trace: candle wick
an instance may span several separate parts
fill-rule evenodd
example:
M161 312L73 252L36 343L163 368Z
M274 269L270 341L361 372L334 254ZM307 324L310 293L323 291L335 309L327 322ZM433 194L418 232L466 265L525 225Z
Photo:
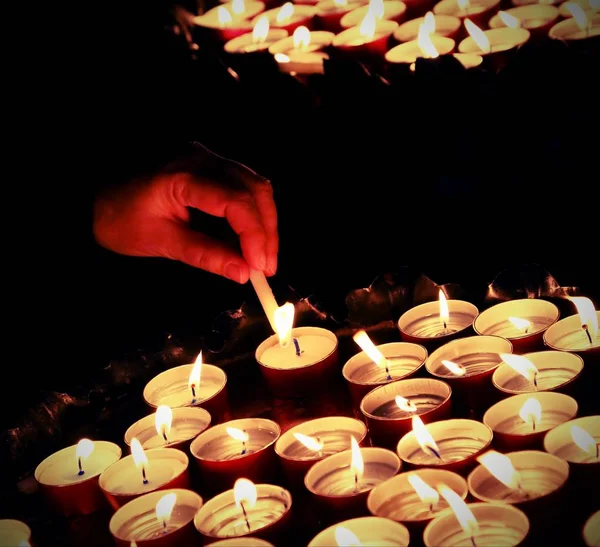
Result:
M597 459L600 458L600 443L596 443L596 457Z
M447 323L444 319L443 324L444 330L447 330Z
M195 384L191 384L190 389L191 387L192 397L192 404L196 402L196 397Z
M428 446L429 450L441 461L442 460L441 455L436 449L430 446Z
M583 324L582 327L587 336L590 345L593 345L593 343L591 335L588 328L587 324Z
M525 490L520 483L517 486L517 488L522 495L527 498L529 498L530 497L528 491Z
M537 391L538 385L538 372L535 372L533 378L533 383Z
M385 368L387 376L386 380L387 379L389 381L393 380L392 379L389 369L389 362L386 358L386 364Z
M531 419L532 421L532 430L535 431L536 429L536 423L535 418L532 417Z
M298 341L296 338L293 338L293 342L295 347L296 355L296 356L300 356L302 352Z
M355 492L357 492L359 491L358 486L358 473L355 472L354 477L355 488Z
M78 475L80 476L84 474L84 471L82 467L82 459L80 455L78 458Z
M247 450L246 443L246 441L242 441L242 448L241 455L245 455Z
M167 437L166 430L163 426L162 432L162 436L165 442L167 443L169 442Z
M167 531L167 520L165 519L163 519L163 533L166 533Z
M470 539L471 541L472 547L477 547L475 540L473 536L472 535Z
M251 530L250 524L249 522L247 513L245 508L243 502L240 501L240 504L243 514L247 528L248 532L252 531Z
M145 466L142 466L142 471L143 483L145 486L149 482L147 478Z

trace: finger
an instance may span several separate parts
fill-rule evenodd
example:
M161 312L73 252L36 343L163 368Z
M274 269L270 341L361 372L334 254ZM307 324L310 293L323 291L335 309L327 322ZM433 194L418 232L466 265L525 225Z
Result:
M156 238L157 246L156 253L160 256L180 261L197 268L226 277L239 283L247 283L249 276L249 267L245 260L234 250L219 242L203 234L191 230L184 225L173 221L168 221L161 232Z

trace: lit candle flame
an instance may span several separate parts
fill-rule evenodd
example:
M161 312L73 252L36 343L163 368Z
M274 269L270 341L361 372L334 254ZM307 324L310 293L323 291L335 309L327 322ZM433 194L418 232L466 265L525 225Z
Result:
M420 24L418 32L417 41L420 50L424 58L435 58L439 57L439 53L436 48L431 38L430 30L424 24ZM447 303L442 291L440 291L440 318L444 325L444 329L446 329L448 318L448 310Z
M335 540L338 547L361 547L361 543L359 539L353 532L346 528L342 526L337 526L334 532L335 536Z
M252 34L252 39L254 44L265 42L269 32L270 25L267 16L261 16L256 23L253 29ZM274 313L277 314L277 309ZM283 305L286 306L287 304Z
M362 330L355 333L353 337L354 340L369 358L375 363L382 368L385 369L388 374L388 379L391 379L389 372L389 367L390 363L387 359L374 344L368 335L364 330Z
M428 11L424 17L424 20L422 24L425 28L430 34L434 34L436 29L435 17L433 13L434 12Z
M419 476L415 473L413 473L408 476L408 481L415 491L423 503L429 504L431 509L439 502L439 495L437 491L430 486Z
M300 26L295 29L293 36L293 40L294 48L299 49L303 49L307 48L311 41L311 37L309 29L305 26Z
M333 0L333 4L338 7L343 7L348 5L348 0Z
M251 509L255 506L258 496L256 488L253 482L244 478L236 479L234 486L234 498L237 509L242 511L248 532L251 532L251 526L248 517L247 510Z
M599 330L597 313L591 300L585 297L568 297L569 300L574 303L578 312L582 326L582 327L586 332L591 344L594 339L598 337L598 332ZM572 4L580 9L576 4ZM585 13L582 12L585 18Z
M461 376L465 375L467 371L465 367L461 365L448 360L442 360L441 363L453 374L457 376Z
M537 424L541 421L542 413L542 408L540 403L537 399L533 398L528 398L522 406L519 411L519 415L525 423L532 425L532 429L535 430Z
M516 28L520 27L521 23L520 19L504 11L500 10L497 14L505 26L511 28ZM511 320L513 319L509 318Z
M160 498L156 505L155 511L157 520L161 522L164 528L166 529L168 523L177 500L177 495L174 493L169 493Z
M495 478L509 488L516 490L520 489L521 476L516 470L508 457L495 451L490 451L485 454L477 458L480 464L484 466Z
M440 319L443 325L443 328L446 330L449 319L449 311L446 297L443 291L440 288L439 293L439 307ZM421 25L418 29L421 30ZM436 52L437 55L437 49Z
M472 543L476 545L473 539L479 531L479 525L474 515L461 497L451 489L445 485L439 485L437 488L439 493L443 496L450 506L464 532L472 539Z
M147 456L141 444L137 438L133 438L131 441L131 451L132 457L137 468L141 470L143 481L145 485L148 481L147 478L148 460Z
M585 12L580 5L572 2L567 2L564 7L570 12L574 19L578 27L583 31L588 30L591 23L587 16ZM571 296L570 300L574 300ZM596 327L596 333L597 331L597 325Z
M508 319L521 333L526 334L529 330L531 326L531 322L529 320L517 317L509 316Z
M288 302L276 309L274 313L274 317L275 329L278 336L281 347L286 347L290 344L292 336L292 330L294 321L295 309L293 304ZM268 22L265 16L261 20L263 19Z
M355 486L356 490L358 490L358 481L362 478L364 470L364 464L362 456L359 445L355 438L351 435L351 470L354 478Z
M411 401L399 395L398 394L395 398L396 405L403 411L412 413L417 411L416 405Z
M361 23L359 27L359 34L366 40L372 40L375 35L376 25L377 24L375 14L369 9L366 14Z
M469 8L470 6L470 1L468 0L457 0L457 4L459 9L461 10L465 10Z
M234 14L239 15L243 14L245 11L245 0L232 0L232 5L231 3L232 10Z
M230 436L234 439L241 442L247 442L249 438L249 437L248 433L237 428L231 427L226 427L226 430L229 436Z
M188 381L188 385L190 389L192 397L194 403L200 387L201 376L202 366L202 350L197 357L191 371Z
M518 355L501 353L499 355L501 359L513 369L524 377L530 382L533 382L537 388L537 381L538 369L531 361L524 357Z
M83 465L83 461L87 459L92 453L94 449L94 444L91 440L84 438L79 441L76 447L76 456L78 467L78 475L84 475Z
M294 433L293 436L308 449L317 452L321 451L324 445L324 444L317 439L313 437L305 435L301 433Z
M217 11L217 15L218 21L220 26L223 27L233 22L233 17L226 7L222 6L218 6Z
M172 420L172 410L169 406L165 405L160 405L157 409L155 413L155 427L158 434L160 436L167 442L171 430Z
M491 53L491 46L488 38L482 30L474 23L470 19L466 18L464 21L465 26L469 34L475 43L483 53Z
M413 416L412 421L412 428L416 438L423 451L431 453L441 460L439 448L420 417L418 416Z
M279 24L283 23L289 20L293 16L294 12L294 5L290 2L286 2L279 10L276 16L276 22Z
M576 425L572 425L570 429L571 436L574 443L589 456L599 458L599 445L591 434L582 428Z
M373 12L375 18L379 20L383 19L385 10L384 7L384 0L369 0L369 5L368 10Z
M290 61L290 57L282 53L275 53L274 57L277 62L280 63L289 63Z

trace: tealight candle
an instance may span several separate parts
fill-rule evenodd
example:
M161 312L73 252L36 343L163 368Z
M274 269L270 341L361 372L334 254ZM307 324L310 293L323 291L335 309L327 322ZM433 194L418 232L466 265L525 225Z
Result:
M458 419L451 419L425 425L418 416L413 418L413 430L400 439L397 446L397 453L402 460L412 468L427 467L450 470L466 474L476 463L476 457L487 449L490 445L493 437L492 430L486 425L474 420Z
M249 418L230 421L211 428L199 435L192 443L190 449L193 456L204 480L203 485L217 491L231 488L238 477L243 476L247 477L258 482L268 477L276 462L273 446L279 437L280 431L278 424L270 420L257 418Z
M241 537L239 538L233 538L221 540L211 543L211 547L274 547L271 543L262 539L254 537Z
M131 447L132 454L116 462L103 471L99 478L99 485L111 506L116 509L135 498L153 491L177 488L185 489L189 487L188 458L186 454L180 450L169 448L158 448L144 451L139 441L134 438Z
M456 59L462 64L465 69L477 68L483 63L483 59L480 55L472 54L455 53L453 56Z
M106 506L106 502L98 484L98 478L105 469L121 458L121 448L115 444L104 441L92 441L83 438L78 444L63 449L49 456L38 465L33 475L40 486L50 508L66 516L88 514L92 513Z
M560 2L559 10L561 17L565 18L569 18L573 17L573 6L568 4L575 4L579 6L583 11L588 12L600 12L600 2L597 0L568 0L568 2Z
M530 525L527 516L520 510L508 504L502 504L476 503L466 504L458 498L462 505L458 505L454 498L451 502L458 506L453 512L446 512L429 523L423 534L423 540L426 547L456 547L469 545L479 547L514 547L523 543L529 532Z
M448 383L454 392L453 403L460 403L473 412L482 409L484 405L489 405L489 401L495 394L491 379L494 372L502 361L500 353L510 354L513 345L508 340L495 336L473 336L452 341L439 348L428 357L425 365L426 369L431 375Z
M315 15L316 9L314 6L306 5L296 5L288 1L279 7L268 10L253 19L252 24L256 25L261 17L266 17L271 28L285 30L290 34L294 32L297 27L304 26L309 29L312 28L312 21Z
M390 448L394 448L400 437L411 430L411 421L414 415L419 415L425 423L449 417L451 410L451 388L444 382L437 380L425 378L416 378L396 381L374 389L363 398L360 408L367 424L372 442L376 445Z
M494 386L503 393L509 395L542 391L564 391L570 388L583 372L583 360L579 355L558 351L542 351L527 354L520 356L512 354L501 355L503 362L494 372L492 379Z
M586 547L596 547L600 546L600 511L596 511L586 522L583 529L583 537Z
M202 498L193 491L182 489L172 489L148 493L129 502L120 508L112 517L109 524L109 529L117 544L122 547L130 547L133 542L138 546L157 547L187 547L196 543L197 536L193 526L194 517L203 504Z
M520 353L541 349L542 339L544 331L559 319L559 309L550 302L539 299L519 299L500 303L482 312L475 320L473 326L477 334L499 336L510 340L513 345L515 353ZM525 29L513 29L506 28L489 30L484 33L487 37L490 44L495 43L498 48L493 48L488 51L500 51L505 47L514 47L510 39L504 40L502 33L523 32L529 34ZM467 38L460 43L459 50L465 52L476 52L479 48L473 38Z
M253 23L253 31L230 39L224 46L224 51L231 55L263 55L268 53L268 48L274 43L288 36L287 30L281 29L270 29L269 21L266 15L261 14L255 23Z
M351 448L351 437L356 439L359 445L363 445L366 441L367 429L363 422L349 417L335 416L306 421L287 430L275 443L275 452L279 457L289 485L294 488L302 487L305 474L315 462L323 459L328 456L347 450Z
M315 536L308 545L308 547L324 547L352 545L359 546L375 545L379 547L408 547L410 539L410 534L406 527L398 523L384 518L372 517L362 517L344 521L327 528Z
M200 406L208 411L215 422L222 420L228 411L228 406L226 385L227 377L224 371L218 367L202 363L202 351L196 360L195 364L184 365L172 368L161 373L148 382L143 391L143 396L147 404L154 409L161 405L172 407Z
M320 0L316 5L316 14L321 28L328 31L336 33L342 30L340 23L342 17L354 9L368 3L364 0Z
M286 490L278 486L263 484L254 485L251 481L243 478L237 480L233 489L226 491L209 500L198 512L194 520L196 528L208 544L213 539L244 537L251 535L268 540L272 540L285 533L285 529L289 520L292 503L291 494Z
M467 482L463 477L451 471L436 469L422 469L417 471L402 473L382 483L371 490L367 502L367 507L373 515L402 523L407 526L413 535L421 535L424 528L431 520L449 508L448 502L438 494L436 488L441 485L446 485L459 495L462 499L466 498L468 491Z
M422 24L426 24L429 33L433 35L442 36L455 39L460 29L462 23L460 19L456 17L447 15L434 15L430 11L424 16L402 23L394 33L394 39L400 42L408 42L418 39L419 29Z
M2 545L20 547L29 547L31 538L31 529L24 523L18 520L10 519L0 519L0 539Z
M398 457L391 451L380 448L360 448L353 437L351 450L332 455L314 464L305 476L305 486L314 497L320 509L326 515L330 516L334 513L336 520L366 514L366 501L369 491L377 485L397 474L401 467L401 463Z
M395 64L410 64L415 62L417 58L433 58L450 53L454 50L455 44L453 39L441 36L422 34L418 40L411 41L400 44L392 48L385 54L385 58L388 63ZM429 344L430 349L433 346Z
M194 407L181 407L172 409L166 405L158 406L155 414L148 415L136 422L125 431L124 439L126 444L131 445L132 439L136 437L144 449L163 447L178 448L186 451L193 439L209 427L211 422L211 416L205 409Z
M209 34L218 41L225 42L241 35L252 31L252 26L249 20L265 9L265 5L262 1L252 0L247 2L244 0L235 0L232 2L228 2L215 7L209 10L205 13L194 17L192 20L195 29Z
M491 14L496 11L500 3L500 0L442 0L434 6L433 11L435 15L446 15L456 17L463 20L468 18L478 25L482 26L487 24Z
M373 11L367 11L360 25L345 29L334 37L332 42L332 46L345 53L350 55L357 56L384 55L388 47L388 43L393 33L398 28L398 23L390 20L378 20Z
M549 38L562 40L573 44L600 36L600 13L590 11L586 12L573 3L574 16L565 20L555 24L550 30L548 34ZM570 2L565 3L570 5Z
M557 496L569 477L569 467L567 463L553 455L538 451L522 451L514 452L504 455L494 451L490 451L479 458L480 465L472 471L468 478L469 492L478 500L491 503L508 503L519 507L531 518L537 507L545 507L550 503L558 503Z
M550 28L552 27L559 17L559 10L554 6L546 4L532 4L521 6L499 12L490 19L489 23L490 29L507 27L512 28L522 27L530 31L533 37L542 38L546 37Z
M342 374L348 383L355 407L359 407L363 397L374 388L398 380L414 375L424 364L428 354L424 347L416 344L400 342L396 342L375 346L367 335L365 331L359 331L354 335L354 339L363 350L349 359L342 369Z
M429 349L436 347L454 338L467 335L479 310L471 303L459 300L447 300L445 295L440 288L439 295L439 302L428 302L412 308L403 314L398 321L398 326L401 336L404 341L422 344ZM431 36L432 41L436 42L439 37Z
M589 416L578 418L562 424L548 432L544 440L544 450L568 462L573 470L588 468L600 469L600 416Z
M358 7L344 15L340 21L341 27L345 29L360 25L369 10L373 10L377 19L382 20L390 20L398 22L402 21L405 15L407 8L406 4L399 0L370 0L369 5Z
M575 417L578 410L577 402L571 397L560 393L550 392L515 395L505 399L492 406L484 415L483 422L493 430L495 445L502 450L536 448L541 445L543 438L547 431Z
M292 36L279 41L273 44L269 47L269 51L275 58L281 71L286 73L309 74L323 73L324 69L323 64L324 60L329 58L328 54L322 51L330 45L335 35L333 33L325 31L310 31L305 27L297 27Z

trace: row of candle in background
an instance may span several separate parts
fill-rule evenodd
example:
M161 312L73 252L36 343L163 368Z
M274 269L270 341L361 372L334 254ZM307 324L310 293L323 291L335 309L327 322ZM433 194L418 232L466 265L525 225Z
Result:
M36 477L54 505L65 514L90 513L108 498L114 508L157 488L189 487L188 456L179 449L189 445L206 487L222 492L241 476L266 481L273 473L276 452L292 489L305 486L319 500L341 515L346 504L363 504L370 489L397 474L402 465L466 473L489 448L494 438L500 450L539 448L543 435L547 452L512 454L517 472L531 468L535 482L545 486L532 497L553 493L568 479L563 460L588 470L598 466L599 416L574 419L578 403L569 395L544 391L572 388L583 373L583 358L566 350L597 358L600 347L596 311L589 299L573 298L579 314L558 321L558 308L543 300L518 300L500 304L480 313L471 303L448 299L440 292L440 301L417 306L404 314L397 323L405 342L374 346L363 331L354 337L365 351L346 362L344 373L369 429L370 440L378 447L356 448L368 439L365 423L351 418L328 418L303 423L281 435L279 425L269 420L249 419L210 426L211 417L220 422L227 414L226 377L220 368L198 363L170 369L149 382L143 396L157 411L129 428L124 438L134 453L120 460L121 448L111 443L86 441L50 456L36 469ZM127 504L114 517L110 529L124 541L154 537L175 539L170 532L196 519L196 527L207 538L254 533L260 525L269 527L290 509L292 494L278 486L259 486L256 490L270 502L258 503L247 481L245 488L251 490L249 505L243 509L231 490L220 494L201 508L200 496L186 490L175 503L187 506L157 532L156 526L167 521L151 512L147 503L159 501L155 493ZM264 277L253 273L252 282L277 334L264 342L255 353L265 378L276 395L302 391L316 381L324 382L337 363L337 338L324 328L293 327L294 307L290 304L278 306ZM476 393L466 404L486 404L484 383L492 384L507 393L523 393L496 403L485 413L483 421L450 419L450 400ZM510 353L514 349L531 349L543 339L561 351L536 352L525 357ZM505 485L516 485L513 470L507 475L507 460L496 457L503 464L491 473ZM486 491L499 485L481 480L489 486L472 494L479 499L494 500ZM406 378L423 367L431 374L445 379ZM414 340L439 347L431 355ZM467 333L471 325L481 335L451 340ZM256 525L243 527L256 506ZM202 514L210 521L204 527Z
M246 59L266 54L273 55L283 71L305 74L322 72L327 49L333 47L344 53L359 56L384 56L390 65L409 66L419 58L436 58L440 55L453 54L467 68L479 66L485 57L492 66L499 67L506 61L506 56L530 40L538 40L548 37L569 42L580 42L600 36L600 2L593 0L566 1L558 7L551 2L531 3L527 0L513 0L515 7L500 11L501 0L440 0L430 12L428 2L404 2L397 0L346 0L321 0L315 6L288 2L280 7L263 12L265 4L259 1L234 0L218 6L195 18L194 22L202 38L203 32L216 42L225 41L224 50L229 54ZM422 16L406 22L407 14ZM389 49L392 39L399 44ZM458 53L454 53L459 37ZM322 29L310 32L315 27Z

